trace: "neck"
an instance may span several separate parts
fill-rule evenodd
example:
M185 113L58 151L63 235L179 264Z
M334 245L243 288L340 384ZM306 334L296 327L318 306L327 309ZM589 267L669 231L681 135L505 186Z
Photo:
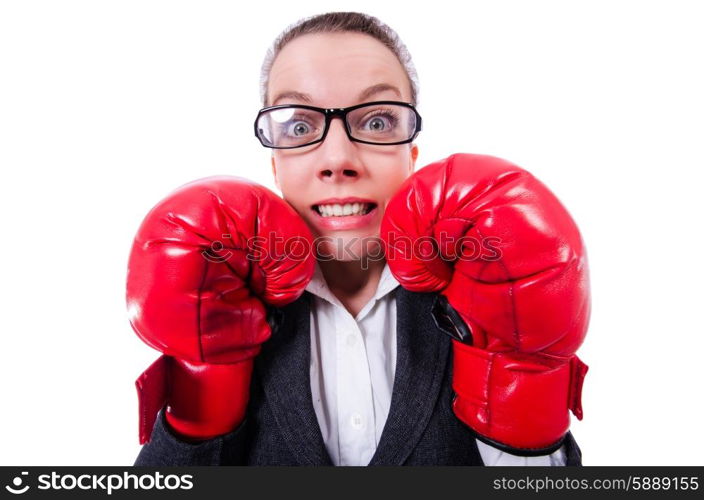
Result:
M385 263L385 260L347 261L329 260L331 261L319 261L319 265L328 287L349 312L352 316L356 316L363 307L373 296L377 289Z

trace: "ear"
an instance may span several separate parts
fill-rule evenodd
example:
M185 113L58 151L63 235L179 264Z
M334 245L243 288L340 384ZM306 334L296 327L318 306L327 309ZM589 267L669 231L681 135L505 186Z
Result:
M275 163L275 159L273 154L272 152L271 161L272 169L272 173L274 177L275 184L278 190L281 191L281 189L278 178Z
M411 160L410 164L409 173L413 173L415 167L419 152L418 146L414 143L412 143L411 148Z

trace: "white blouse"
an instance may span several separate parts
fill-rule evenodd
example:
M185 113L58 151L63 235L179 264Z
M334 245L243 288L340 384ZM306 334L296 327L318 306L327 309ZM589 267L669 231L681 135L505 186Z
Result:
M314 295L310 314L311 354L310 375L313 404L327 450L335 465L368 465L375 452L389 412L396 365L396 300L394 291L400 284L391 273L387 263L383 269L376 293L354 318L328 288L321 270L316 262L315 274L305 289ZM477 440L479 451L485 465L565 465L565 455L562 447L551 455L528 457L511 455Z

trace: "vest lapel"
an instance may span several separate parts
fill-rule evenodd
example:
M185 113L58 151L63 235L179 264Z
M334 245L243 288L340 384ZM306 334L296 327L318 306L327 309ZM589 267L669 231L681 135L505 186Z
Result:
M398 287L396 291L397 309L397 362L389 414L376 451L369 465L402 465L415 447L422 435L428 423L438 399L443 380L451 343L446 341L446 334L438 328L432 316L432 307L437 297L436 293L415 293Z
M313 406L310 385L310 292L305 292L298 300L280 309L283 314L280 325L263 347L262 351L257 358L257 375L261 381L265 397L286 443L290 446L292 452L301 465L333 465L325 446Z

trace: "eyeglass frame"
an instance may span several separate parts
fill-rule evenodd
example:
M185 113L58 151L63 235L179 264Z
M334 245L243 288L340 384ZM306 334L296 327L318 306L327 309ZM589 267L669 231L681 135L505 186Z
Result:
M368 102L344 108L322 108L308 105L292 104L284 104L266 107L262 108L258 113L254 123L254 129L255 135L262 145L262 146L273 149L293 149L313 145L324 141L329 130L332 119L339 116L343 122L345 131L349 140L355 142L374 145L387 146L411 143L422 129L422 119L415 106L406 102L384 100L386 101L378 101ZM383 105L386 104L400 105L412 110L416 117L415 130L409 139L402 141L391 143L382 143L366 141L352 137L346 118L348 113L360 108L375 105ZM325 127L322 136L315 141L295 146L274 146L266 145L258 133L257 126L258 121L261 115L270 111L278 109L287 109L289 108L300 108L319 112L323 113L325 120Z

